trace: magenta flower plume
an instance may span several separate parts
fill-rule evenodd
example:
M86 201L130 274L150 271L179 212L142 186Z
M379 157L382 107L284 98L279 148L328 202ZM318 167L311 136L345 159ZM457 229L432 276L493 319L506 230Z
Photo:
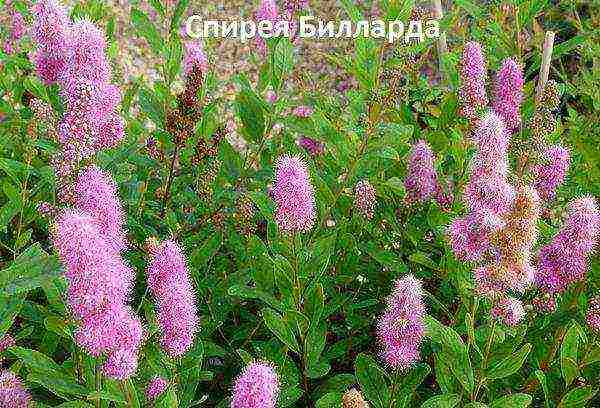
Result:
M155 376L149 383L146 390L146 396L147 400L152 401L154 400L164 393L167 388L169 384L167 380L159 376Z
M394 370L407 370L420 359L420 345L423 339L425 328L423 319L426 312L421 284L413 275L408 275L395 282L395 287L386 301L386 309L377 324L377 337L382 348L381 357Z
M273 104L277 102L278 98L278 96L276 92L272 90L268 90L265 95L265 99L268 103Z
M75 338L78 344L83 347L94 356L99 356L103 353L118 349L136 350L141 345L141 341L143 337L143 329L140 322L129 307L117 303L109 305L102 311L84 317L81 321L81 325L75 333Z
M570 203L567 218L560 230L550 243L541 248L539 252L535 279L537 284L542 290L551 294L563 292L572 283L581 281L586 277L588 258L595 248L600 230L600 213L593 197L583 197L574 200Z
M230 408L276 408L277 400L279 389L279 382L278 377L273 367L269 363L258 361L254 361L247 366L236 380L233 389L233 393Z
M106 376L121 381L128 379L135 374L138 366L138 352L135 350L126 348L122 349L116 349L111 352L102 367L102 373Z
M561 185L564 181L570 164L570 154L567 149L559 145L554 145L546 148L542 159L543 162L534 166L533 173L536 188L541 198L545 201L552 200L555 196L557 187Z
M96 219L100 233L119 250L123 250L126 246L126 242L124 230L124 223L125 219L117 191L117 187L109 174L94 166L91 166L81 173L77 180L75 188L75 206L80 210L92 216Z
M354 189L354 207L357 212L364 217L368 219L373 219L376 203L376 193L375 189L368 180L360 180L356 185Z
M487 67L481 44L474 42L469 42L465 44L462 56L461 65L461 84L459 92L459 99L461 104L460 113L463 117L468 118L473 123L478 117L480 111L487 107L488 103L488 99L486 90L487 72Z
M490 248L491 244L491 237L493 233L501 229L504 225L502 220L498 217L486 210L470 213L463 217L457 218L452 222L448 228L448 235L451 247L457 258L464 261L476 261L481 259Z
M20 380L15 374L7 370L0 371L0 407L5 408L28 408L32 402L30 395L24 388Z
M504 121L508 130L513 131L521 124L521 117L520 110L523 98L523 88L524 82L522 68L520 64L513 58L506 58L503 62L501 67L497 73L494 89L493 109Z
M310 230L314 226L316 216L314 190L310 180L309 172L304 162L300 157L292 156L283 156L278 159L276 167L275 183L273 189L273 195L276 206L275 220L281 231L285 233L305 232Z
M72 312L81 324L75 335L76 342L94 356L105 353L109 356L103 367L105 374L117 379L124 379L133 375L137 367L137 350L141 344L143 336L141 324L137 318L126 306L133 283L133 272L124 262L115 246L102 234L94 217L80 211L66 210L58 217L53 235L53 242L65 270L65 275L68 284L67 297L68 304Z
M59 77L62 89L72 87L77 83L83 83L97 85L103 85L109 83L111 75L111 69L106 54L107 42L104 32L88 20L80 20L73 24L68 34L68 41L70 46L66 55L67 61L66 68Z
M325 150L325 145L321 142L312 138L304 136L300 136L298 140L297 139L297 144L313 156L317 156L323 154Z
M277 22L280 21L279 11L275 0L261 0L259 7L255 13L254 18L257 25L258 25L262 22L271 22L274 27ZM267 52L267 45L264 38L259 35L255 35L255 44L258 52L262 57L266 56Z
M589 301L587 314L586 315L586 322L588 326L593 332L600 333L600 296L597 296Z
M7 348L12 347L16 345L15 339L8 333L1 337L0 340L0 353L4 352Z
M409 202L424 202L434 197L438 188L437 176L435 168L435 157L430 147L424 140L420 140L413 146L408 159L407 172L407 176L404 183L407 191Z
M7 37L3 47L4 53L11 54L16 51L16 46L19 40L24 36L26 29L25 21L22 14L16 10L11 0L6 0L4 6L6 10L6 16L8 21L4 21L4 18L0 19L1 22L6 24L8 29Z
M172 357L179 357L189 350L193 343L198 323L197 310L194 298L194 291L183 253L175 242L168 240L153 248L151 256L152 258L148 267L148 285L156 301L158 323L161 334L160 342L165 351Z
M502 216L508 212L515 196L514 190L507 181L508 165L508 152L509 136L501 119L491 111L480 120L474 134L474 139L477 146L477 151L471 163L470 176L463 195L465 202L470 211L474 212L487 211L498 216Z
M65 9L57 0L40 0L35 3L32 9L34 20L32 30L32 37L37 47L33 54L32 58L37 74L44 83L48 85L55 83L66 68L67 64L66 57L70 47L69 39L70 41L69 32L71 24Z
M68 303L77 318L82 319L86 317L105 310L107 306L116 303L126 303L133 280L133 272L123 261L113 246L99 231L96 220L91 216L78 211L67 210L60 215L56 222L56 230L53 237L54 245L65 268L65 275L69 284L68 293Z
M200 72L205 73L208 71L208 60L200 41L189 41L185 43L185 51L183 63L183 68L185 75L189 75L192 71L195 68L200 70Z
M309 117L314 113L314 109L312 107L304 105L302 105L293 109L292 114L295 116L303 118L307 118Z
M287 12L292 13L296 13L306 9L309 7L309 0L285 0L284 3L283 7Z
M522 320L525 315L525 313L522 302L516 298L508 297L504 297L495 304L491 311L492 318L498 320L508 326L515 326Z

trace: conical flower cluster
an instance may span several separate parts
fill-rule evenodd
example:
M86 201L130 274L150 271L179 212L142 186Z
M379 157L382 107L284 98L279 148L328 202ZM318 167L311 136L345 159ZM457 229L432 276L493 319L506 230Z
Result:
M58 217L53 237L54 245L63 264L68 284L67 298L70 309L80 324L75 336L77 343L95 357L105 353L109 356L103 368L106 375L119 379L129 378L137 369L137 351L142 341L143 333L140 321L126 305L133 283L133 271L124 262L115 246L98 228L99 222L95 218L80 210L66 210Z
M247 366L236 380L233 389L233 393L230 408L275 408L279 391L279 382L278 377L273 367L268 363L259 361L255 361Z
M535 166L533 170L534 181L534 185L542 200L546 201L554 199L556 193L556 189L564 182L570 163L570 154L567 149L559 145L554 145L546 147L542 159L543 161Z
M538 286L545 292L552 294L563 292L572 283L582 281L586 276L588 258L595 248L600 231L600 213L593 197L583 197L574 200L570 203L567 218L560 230L550 243L541 248L538 255L535 279Z
M382 348L381 357L391 369L404 371L408 369L420 359L420 346L424 336L425 327L423 318L426 312L421 284L413 275L408 275L396 281L392 292L387 299L384 313L378 321L376 330L379 343Z
M124 138L125 123L116 111L122 97L120 90L110 83L111 69L106 54L107 43L104 33L90 21L82 20L73 23L69 20L66 10L55 0L39 0L33 8L33 37L36 48L33 55L34 64L39 77L46 84L58 84L65 108L65 112L58 127L58 139L62 148L53 162L60 185L66 184L67 192L61 192L61 199L70 200L74 194L68 191L79 162L94 155L98 151L113 147Z
M508 326L515 326L522 320L525 315L525 311L521 301L512 297L504 297L496 302L491 311L491 315L493 319L496 319Z
M37 47L32 56L33 61L37 74L45 84L50 85L57 82L59 76L65 70L67 63L66 55L70 46L68 32L71 24L66 11L58 0L44 0L36 2L32 9L32 14L35 16L32 29L32 36Z
M169 384L167 380L159 376L155 376L149 383L146 390L146 396L147 400L152 401L156 399L165 392Z
M98 229L105 237L119 251L124 250L126 246L126 238L124 232L125 217L118 196L117 187L109 174L94 166L90 166L81 173L78 178L75 185L75 207L85 212L94 216Z
M163 348L171 357L180 357L192 347L198 323L197 311L194 298L194 291L183 253L175 242L167 240L150 249L151 260L147 270L149 288L156 301L158 323L161 335L160 341Z
M437 191L438 186L437 175L435 168L435 157L430 147L424 140L420 140L413 146L409 156L407 168L407 176L404 183L406 188L409 202L413 203L418 202L422 203L434 197Z
M600 296L596 296L590 300L588 304L588 308L586 316L586 322L588 326L593 332L600 333Z
M513 131L519 127L521 123L521 117L520 110L523 98L523 91L524 81L522 67L514 58L508 58L503 61L499 70L496 74L494 89L494 95L492 108L504 121L508 130Z
M272 192L276 207L275 220L280 230L285 233L305 232L310 230L315 223L316 215L314 189L311 183L309 173L305 164L301 158L296 156L283 156L277 160L274 188Z
M480 260L490 248L492 235L504 226L503 218L509 211L515 195L513 187L508 183L508 155L509 135L501 119L494 112L488 112L478 123L474 136L477 151L470 165L470 177L464 191L463 198L469 211L466 216L455 219L449 227L448 232L451 246L456 256L461 260L472 261Z
M532 250L538 236L537 225L540 213L540 202L538 194L533 188L522 186L517 189L515 199L510 212L504 219L505 226L491 239L497 258L495 276L506 287L518 292L521 292L534 281L534 269L531 263L532 259Z
M5 408L26 408L31 406L32 402L30 395L23 386L19 378L15 374L8 370L0 371L0 407Z
M376 192L374 188L368 180L360 180L356 185L354 189L354 207L357 212L361 215L367 219L373 219L374 213L376 202Z
M485 57L482 50L481 44L474 42L467 42L464 48L461 61L461 86L459 91L460 109L460 114L464 117L470 120L472 125L475 124L480 112L488 106L488 100L486 88L487 76L487 67Z
M197 69L204 74L208 69L208 60L204 51L202 45L199 41L190 41L185 43L185 51L183 63L183 68L185 75L189 75L193 69Z

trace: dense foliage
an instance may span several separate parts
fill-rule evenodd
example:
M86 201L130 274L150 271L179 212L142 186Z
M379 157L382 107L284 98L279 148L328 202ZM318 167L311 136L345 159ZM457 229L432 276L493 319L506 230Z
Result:
M440 22L445 39L390 43L384 38L350 38L341 50L310 55L299 51L309 39L274 38L250 43L247 57L253 67L246 72L222 75L215 40L191 40L180 28L198 6L187 0L159 0L107 3L94 0L77 1L68 8L57 0L0 0L3 48L0 59L0 407L317 407L372 408L429 407L592 407L600 405L600 260L595 251L600 231L600 185L598 33L599 9L590 2L566 0L453 1ZM410 0L370 2L340 0L334 19L429 20L434 13ZM118 51L127 46L123 31L144 42L154 75L124 75ZM263 2L254 5L256 20L295 18L312 12L308 1ZM548 80L536 94L546 31L556 32ZM323 61L336 79L303 68ZM115 18L119 9L127 8L128 22Z

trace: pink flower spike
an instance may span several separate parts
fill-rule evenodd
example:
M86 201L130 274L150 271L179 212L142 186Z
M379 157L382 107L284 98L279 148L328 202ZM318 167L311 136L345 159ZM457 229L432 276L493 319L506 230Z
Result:
M525 315L525 312L521 301L515 298L509 297L504 297L498 301L491 311L492 318L496 319L508 326L516 326L522 320Z
M200 69L200 72L205 73L208 71L208 60L200 41L189 41L185 43L185 51L183 63L183 68L185 75L189 75L194 68Z
M195 303L194 292L189 273L183 253L175 242L168 240L158 245L151 253L151 260L147 270L149 288L155 299L157 310L157 318L161 336L160 340L162 348L172 357L179 357L186 353L191 347L193 343L198 324L197 308Z
M423 203L435 196L438 188L437 174L435 168L435 157L433 152L425 140L420 140L413 146L409 156L407 168L407 176L404 184L406 188L409 202L413 203L418 202Z
M465 44L462 56L461 65L461 84L459 92L459 99L461 103L460 114L464 117L470 119L473 125L477 119L480 111L487 107L488 103L488 99L486 90L487 72L485 57L482 50L481 44L474 42L469 42Z
M155 376L149 383L146 390L146 396L147 400L152 401L157 398L165 392L169 385L167 380L159 376Z
M307 118L311 116L314 112L314 110L311 106L302 105L295 108L294 109L292 113L296 116L302 118Z
M535 279L537 285L544 291L551 294L564 292L571 283L583 281L587 271L589 256L595 249L600 231L600 213L594 198L590 197L583 197L574 200L570 203L567 218L560 230L550 243L539 249Z
M354 189L354 208L359 214L367 219L372 219L374 215L376 203L376 191L375 189L368 180L360 180L356 185Z
M46 85L50 85L56 82L63 73L67 67L67 56L70 46L70 40L69 33L71 25L66 9L56 0L38 0L32 8L32 14L34 18L32 30L32 37L37 48L33 53L32 58L37 74Z
M119 251L125 249L126 243L124 227L125 218L118 195L117 186L110 175L97 167L91 166L81 173L77 180L75 188L75 205L79 210L83 211L92 216L97 220L99 230L114 246Z
M0 407L5 408L25 408L30 407L33 402L28 392L25 390L21 381L15 374L8 370L0 371Z
M314 191L306 165L300 157L292 156L283 156L277 160L275 180L273 191L273 195L276 206L275 220L281 231L285 233L307 232L314 226L316 215Z
M386 309L377 324L377 338L382 348L381 357L391 369L405 371L420 359L420 346L424 336L425 328L423 319L426 312L423 300L423 292L421 284L413 275L408 275L395 282L395 287L386 301Z
M15 338L14 340L13 336L8 333L7 333L1 338L0 339L0 353L4 352L7 348L12 347L16 345Z
M278 377L273 367L268 363L259 361L255 361L247 366L236 380L233 389L233 393L230 408L275 408L279 391L279 382Z
M586 316L586 322L588 326L593 332L600 333L600 296L596 296L596 297L589 300L588 306L588 310Z
M570 163L570 154L567 149L559 145L554 145L546 148L542 158L543 162L535 166L533 170L533 174L535 181L535 186L541 199L545 201L553 200L556 194L556 189L564 182Z
M494 90L493 110L503 118L507 127L510 131L514 131L521 123L521 115L520 110L523 98L523 90L524 82L522 68L520 64L513 58L506 58L503 62L501 67L497 73Z

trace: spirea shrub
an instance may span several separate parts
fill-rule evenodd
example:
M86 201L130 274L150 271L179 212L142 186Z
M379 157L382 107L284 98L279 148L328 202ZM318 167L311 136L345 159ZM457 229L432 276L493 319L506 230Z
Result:
M597 45L594 41L595 7L584 2L505 1L479 2L440 2L264 0L218 3L190 1L0 0L0 408L62 407L369 408L567 408L600 406L600 302L599 285L600 191ZM243 21L279 26L269 36L249 38L198 38L189 32L192 14L204 20ZM394 42L376 32L374 21L405 28ZM307 38L303 29L307 20L319 35L334 30L332 38ZM416 37L432 23L441 35ZM371 25L363 36L364 19Z

